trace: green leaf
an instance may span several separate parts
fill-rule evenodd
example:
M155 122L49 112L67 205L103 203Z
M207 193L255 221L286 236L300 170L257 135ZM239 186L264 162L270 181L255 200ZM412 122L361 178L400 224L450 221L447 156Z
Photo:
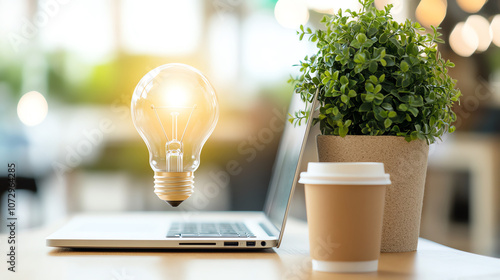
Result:
M372 104L367 102L368 103L362 103L360 107L359 108L359 112L367 112L372 110Z
M384 58L386 56L386 52L385 48L383 49L382 50L380 56L382 58Z
M338 106L337 108L336 106L332 108L332 111L333 115L338 115L339 113L339 111Z
M391 118L395 118L397 115L398 114L394 111L390 111L388 114L388 117Z
M354 57L354 62L359 63L364 63L365 61L365 57L364 53L357 53Z
M356 96L357 94L354 90L350 90L348 94L349 97L352 98Z
M417 140L418 138L418 132L414 131L412 133L411 131L410 138L411 136L411 140Z
M366 35L362 33L360 33L356 36L356 40L361 44L364 43L367 39Z
M429 125L432 127L434 127L434 126L436 122L436 118L433 116L430 117Z
M378 66L376 61L372 60L369 65L369 70L371 73L375 73L377 70Z
M361 47L361 43L360 42L356 40L352 40L350 44L351 47L358 49Z
M338 80L339 75L339 71L335 71L332 76L332 80L336 81L337 80Z
M346 76L342 76L340 79L340 83L343 85L347 85L349 82L348 78Z
M373 37L378 31L378 29L374 27L373 27L369 29L368 34L367 32L368 37Z
M407 63L404 61L402 61L400 65L400 67L403 72L407 72L409 70L409 66L408 63Z
M386 120L385 118L384 124L385 128L389 128L391 126L392 122L392 120L388 118Z
M405 77L402 82L402 85L403 87L407 87L411 85L411 81L410 79Z
M388 33L385 33L381 35L379 39L378 38L379 43L384 44L388 41L389 35Z
M386 62L386 64L389 68L390 67L395 65L395 63L394 59L390 57L385 57L387 58L384 58Z
M366 83L365 86L365 90L368 92L373 92L374 90L374 85L371 83Z
M386 110L391 111L393 110L393 106L389 103L383 103L382 102L381 107Z
M408 109L407 105L405 104L400 104L398 108L400 111L407 111Z
M339 136L344 137L346 136L349 130L349 128L345 126L343 127L339 127Z
M397 39L393 37L388 40L395 46L395 47L399 49L401 46L401 45Z
M424 105L423 99L422 96L417 96L411 103L410 105L414 107L420 107Z
M341 99L343 103L348 103L349 101L349 97L348 96L343 94L342 96L341 94Z
M378 84L378 79L373 75L372 75L369 77L370 81L374 84Z
M417 116L419 111L418 110L417 108L412 107L408 107L408 111L415 117Z
M357 73L361 73L359 72L363 71L363 65L361 64L357 64L359 65L356 65L354 70L356 74Z

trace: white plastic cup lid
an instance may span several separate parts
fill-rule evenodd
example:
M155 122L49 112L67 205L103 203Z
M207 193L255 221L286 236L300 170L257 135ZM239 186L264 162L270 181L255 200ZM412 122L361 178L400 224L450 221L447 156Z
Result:
M328 184L353 185L391 185L390 175L385 172L383 163L373 162L309 162L307 172L301 172L299 183L305 184L322 185Z

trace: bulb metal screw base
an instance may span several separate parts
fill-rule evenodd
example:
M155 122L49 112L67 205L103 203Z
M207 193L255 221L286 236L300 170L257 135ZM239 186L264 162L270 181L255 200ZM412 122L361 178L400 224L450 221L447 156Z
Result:
M191 196L194 191L194 177L193 172L155 172L154 177L154 191L160 199L165 201L172 206L176 207L182 203L185 200Z

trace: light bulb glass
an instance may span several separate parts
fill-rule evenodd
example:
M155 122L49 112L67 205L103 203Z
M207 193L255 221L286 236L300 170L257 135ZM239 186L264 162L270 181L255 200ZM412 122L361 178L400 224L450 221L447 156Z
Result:
M132 117L135 127L148 147L150 164L155 174L155 194L175 207L192 194L194 178L193 173L200 165L200 154L203 146L215 128L219 116L218 101L214 90L207 78L200 71L190 66L176 63L163 65L152 70L141 79L134 91L131 104Z

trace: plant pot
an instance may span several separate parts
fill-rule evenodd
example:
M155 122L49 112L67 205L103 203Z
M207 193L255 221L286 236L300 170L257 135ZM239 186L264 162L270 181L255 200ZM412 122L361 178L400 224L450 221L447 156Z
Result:
M423 199L429 147L425 140L415 140L408 143L403 137L391 136L347 136L343 138L339 136L318 135L317 139L319 162L383 162L385 166L385 171L390 174L392 184L387 188L384 215L381 250L383 252L405 252L417 250Z

